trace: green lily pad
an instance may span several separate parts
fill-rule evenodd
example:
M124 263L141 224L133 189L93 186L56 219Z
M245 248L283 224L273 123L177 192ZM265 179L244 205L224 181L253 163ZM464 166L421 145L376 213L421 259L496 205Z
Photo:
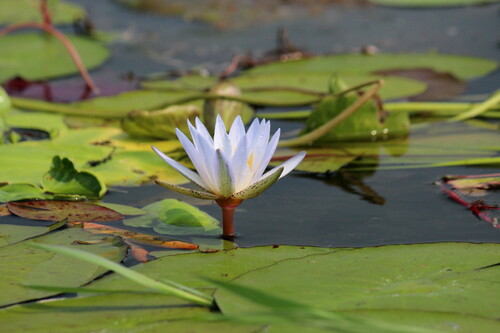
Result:
M74 246L86 251L101 255L118 262L125 256L126 248L121 242L114 238L92 235L78 228L72 228L30 240L3 247L0 250L0 287L2 291L0 298L0 305L6 305L49 296L58 293L45 291L33 290L22 287L21 284L36 284L65 287L77 287L86 283L105 272L101 267L91 264L78 261L63 255L59 255L27 246L31 242L40 242L57 245ZM76 242L96 243L92 245L71 245Z
M0 202L4 202L15 201L25 199L45 199L50 197L50 195L45 194L45 191L39 187L33 184L25 183L17 183L15 184L8 184L0 187Z
M40 0L2 0L0 3L0 24L35 22L42 22L42 16L40 12ZM86 14L85 10L80 6L62 0L56 1L48 1L48 8L51 14L51 19L54 24L70 24L75 20L84 18Z
M29 129L36 129L45 131L49 133L51 138L57 137L61 132L66 130L67 128L62 115L56 114L37 112L28 112L13 110L6 117L6 124L10 127L22 128Z
M275 103L281 101L294 102L304 101L306 105L308 101L317 100L317 96L307 94L291 90L287 92L286 88L293 88L309 90L314 92L323 93L328 92L328 88L332 75L336 74L336 69L326 69L319 71L301 71L297 70L292 72L276 70L267 72L257 70L261 67L256 67L255 69L231 80L235 84L242 89L243 96L260 101L267 101L270 103ZM380 91L381 97L386 100L405 97L421 93L426 89L426 85L422 82L406 78L396 77L386 77L384 85ZM369 75L368 73L346 73L342 72L341 77L347 87L350 87L381 78L382 76Z
M493 332L493 322L499 315L496 296L500 291L496 278L499 274L498 257L499 244L438 243L432 244L387 246L371 248L339 250L333 253L313 255L303 258L281 261L264 269L254 270L235 278L233 283L286 299L325 310L348 314L352 317L382 319L394 324L417 324L415 327L454 332L467 332L475 318L484 318L484 322L480 320L482 327L488 330L474 329L483 332ZM257 304L226 290L218 290L215 295L217 303L224 314L231 316L240 316L250 313L272 313L272 308ZM410 319L415 313L421 320ZM384 331L366 329L371 332ZM399 318L398 314L408 314Z
M41 222L37 225L22 225L10 224L4 223L0 224L0 247L4 247L27 239L42 235L61 227L65 224L65 221L49 224Z
M148 332L153 333L170 332L183 333L198 332L215 333L226 332L243 333L258 332L261 325L240 325L230 322L217 322L209 320L202 320L204 316L210 316L211 309L191 305L172 297L154 294L113 294L111 295L98 295L69 299L57 300L47 303L21 304L0 310L0 324L3 329L12 332L67 332L82 333L102 331L113 333L119 333L123 332L132 333Z
M252 74L275 73L286 73L322 72L343 74L344 73L374 73L378 71L393 69L404 69L427 68L433 69L437 72L447 72L452 74L461 79L466 80L486 75L496 69L498 65L496 61L480 58L456 55L448 55L442 54L431 53L427 54L384 54L370 55L348 54L317 57L302 60L283 62L285 63L273 63L256 67L248 72Z
M393 6L402 7L438 7L459 6L478 5L482 5L490 3L495 3L499 0L369 0L372 2L379 5Z
M0 87L0 115L2 115L6 113L11 107L11 103L10 99L8 95L2 87Z
M163 257L147 263L138 265L133 268L139 272L155 279L168 279L181 282L185 286L196 288L205 288L214 286L207 278L229 281L246 272L271 266L283 260L294 258L304 258L311 255L328 253L338 251L338 249L307 247L279 246L278 247L267 246L248 249L240 248L234 250L203 253L193 253ZM137 288L135 284L116 274L111 274L101 279L93 282L88 288L99 288L115 290ZM164 267L175 267L175 269L164 269Z
M28 80L37 80L58 77L67 75L77 73L78 71L66 49L56 38L42 34L31 33L7 35L0 38L0 47L3 51L0 55L0 83L14 77L20 76ZM105 46L98 42L81 37L71 36L67 36L79 53L82 60L87 69L92 69L102 64L109 57L109 52Z
M209 215L195 207L183 202L173 199L166 199L146 206L142 208L150 214L147 215L125 220L124 224L129 226L138 227L147 227L152 228L155 232L163 234L179 235L192 234L208 234L206 235L220 234L221 232L218 221Z

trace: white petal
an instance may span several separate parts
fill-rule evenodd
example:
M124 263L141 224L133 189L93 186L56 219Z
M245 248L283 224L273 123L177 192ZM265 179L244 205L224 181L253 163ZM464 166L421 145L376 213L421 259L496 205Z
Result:
M200 175L200 176L211 191L218 194L218 190L217 169L217 159L215 150L212 144L209 142L201 135L194 131L193 135L193 139L195 143L197 155L199 162L201 170L197 169Z
M262 121L254 138L248 141L249 145L249 151L254 151L254 162L251 167L254 171L256 169L255 167L261 160L266 151L265 147L267 147L269 141L270 129L270 123L268 122Z
M231 167L235 175L235 182L234 186L236 191L238 191L249 185L251 180L251 175L254 174L250 172L250 168L248 164L249 157L249 153L247 149L247 138L243 136L236 150L230 161Z
M245 128L240 116L237 116L234 121L229 132L229 136L233 149L237 146L240 140L244 135L245 137Z
M209 132L205 126L197 116L195 119L196 131L209 142L212 144L213 144L213 140Z
M261 179L265 178L276 170L280 168L284 169L279 178L281 178L293 170L302 160L305 157L306 153L305 151L302 151L297 154L280 165L276 167L269 171L260 178Z
M183 146L201 178L206 186L207 190L213 191L217 188L216 184L214 180L211 163L212 163L214 158L210 158L210 152L214 155L213 147L208 149L206 148L205 143L206 140L201 137L195 129L191 134L195 143L194 146L189 140L180 130L176 129L176 133ZM199 146L203 146L205 148L200 149Z
M248 129L247 133L246 131L246 136L249 141L252 142L253 142L254 139L259 128L260 123L258 119L256 117Z
M268 144L264 154L262 156L261 160L257 162L256 163L255 172L254 170L254 175L251 181L253 182L258 180L262 175L267 167L277 147L279 141L280 133L280 129L278 129L273 136Z
M214 145L215 149L221 149L224 155L228 158L233 154L230 140L228 135L223 121L219 114L217 116L214 134Z
M218 148L216 151L217 161L217 172L218 188L223 197L230 197L234 192L234 173L226 159Z
M233 195L233 198L238 199L247 199L252 198L260 194L268 188L278 180L284 169L281 167L268 174L267 176L262 178L257 182L253 183L249 186Z
M183 175L189 180L202 188L207 189L207 186L203 181L199 175L183 165L166 155L157 148L154 146L152 146L152 149L167 163L172 167L178 171Z

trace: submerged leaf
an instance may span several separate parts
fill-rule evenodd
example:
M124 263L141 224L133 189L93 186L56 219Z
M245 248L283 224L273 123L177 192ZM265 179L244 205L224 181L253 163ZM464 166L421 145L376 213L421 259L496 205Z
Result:
M147 215L125 220L124 224L129 226L140 227L148 227L152 228L157 232L161 234L183 235L188 234L207 234L211 235L220 233L219 222L209 215L195 207L183 202L173 199L165 199L142 208L150 213Z
M21 217L30 219L50 221L60 221L66 219L70 222L76 221L85 222L83 221L94 222L103 222L120 220L124 217L122 215L108 208L93 204L82 202L60 201L41 201L34 201L12 202L7 203L9 210L14 214Z

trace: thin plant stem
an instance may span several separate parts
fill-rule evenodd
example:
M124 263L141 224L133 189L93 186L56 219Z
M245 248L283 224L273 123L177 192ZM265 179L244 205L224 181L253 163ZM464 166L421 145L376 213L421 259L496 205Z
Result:
M334 128L350 116L373 97L383 85L384 81L380 80L376 85L367 91L354 103L347 108L341 113L334 118L323 125L312 131L307 134L298 137L293 139L280 141L278 145L280 147L290 147L294 146L307 145L323 136Z

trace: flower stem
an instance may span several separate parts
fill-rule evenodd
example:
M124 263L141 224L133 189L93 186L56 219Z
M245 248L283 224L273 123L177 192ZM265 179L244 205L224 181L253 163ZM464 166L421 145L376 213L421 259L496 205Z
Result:
M234 212L236 208L243 200L239 199L220 199L216 200L217 204L221 207L222 211L223 233L221 238L228 240L233 240L235 236L234 227Z

